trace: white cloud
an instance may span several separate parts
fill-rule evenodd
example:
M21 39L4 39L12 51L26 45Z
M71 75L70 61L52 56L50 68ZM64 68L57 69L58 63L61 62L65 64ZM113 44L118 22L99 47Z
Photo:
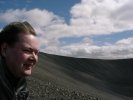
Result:
M133 29L133 25L132 20L133 14L132 7L133 9L133 4L131 0L121 0L123 1L117 0L82 0L81 3L77 4L76 5L72 7L71 12L72 17L71 20L71 26L74 31L76 35L82 35L78 33L80 31L82 34L87 35L107 34L111 34L111 32L116 32L126 30Z
M118 45L125 45L123 46L132 45L133 47L133 38L127 38L129 39L124 39L120 40L117 42L115 43Z
M1 13L0 16L0 21L10 22L15 21L22 21L27 20L35 26L38 26L43 29L43 27L44 27L58 23L64 23L61 21L64 21L60 18L58 18L60 17L55 15L51 12L48 12L48 11L44 9L45 10L36 9L28 10L24 9L20 10L21 9L14 9L16 10L12 9L7 10L5 13Z
M58 48L55 49L60 51L60 53L58 52L55 53L64 55L77 57L90 58L99 58L104 59L102 58L111 59L127 58L132 58L133 56L133 38L127 38L129 39L124 39L116 42L115 44L111 45L111 44L103 46L98 46L91 44L85 43L85 42L78 44L74 44L62 47L60 49ZM54 49L53 51L50 53L53 53Z

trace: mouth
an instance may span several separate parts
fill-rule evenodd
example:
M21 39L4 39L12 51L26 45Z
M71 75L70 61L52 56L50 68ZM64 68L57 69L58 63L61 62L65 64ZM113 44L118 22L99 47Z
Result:
M34 64L32 63L26 63L22 65L24 66L24 68L28 70L34 67Z

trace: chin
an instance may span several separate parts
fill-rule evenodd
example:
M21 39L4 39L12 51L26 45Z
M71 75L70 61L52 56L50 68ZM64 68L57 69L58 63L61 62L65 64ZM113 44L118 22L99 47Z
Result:
M24 73L25 76L30 76L32 74L31 70L26 70Z

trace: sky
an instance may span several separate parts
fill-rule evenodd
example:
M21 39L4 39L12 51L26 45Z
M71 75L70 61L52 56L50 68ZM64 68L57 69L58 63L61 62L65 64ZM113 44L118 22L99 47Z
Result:
M133 4L133 0L0 0L0 31L6 25L11 22L16 21L28 21L34 28L38 35L38 38L40 42L40 51L46 53L59 55L75 57L80 58L89 58L112 59L133 58Z

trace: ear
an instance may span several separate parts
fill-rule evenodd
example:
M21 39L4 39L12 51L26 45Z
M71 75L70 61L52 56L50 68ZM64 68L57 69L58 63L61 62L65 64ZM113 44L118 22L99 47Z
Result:
M7 47L8 47L7 43L3 43L1 46L1 54L4 58L6 55Z

